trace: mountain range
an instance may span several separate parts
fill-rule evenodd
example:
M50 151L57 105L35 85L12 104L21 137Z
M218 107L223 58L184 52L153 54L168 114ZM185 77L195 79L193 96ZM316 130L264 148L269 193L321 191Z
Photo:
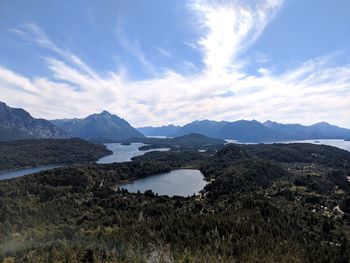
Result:
M44 119L37 119L32 117L29 113L24 110L20 108L12 108L8 106L4 103L0 101L0 140L5 141L21 139L28 139L51 138L68 138L69 134L61 129L54 125L50 122Z
M43 119L39 119L33 118L26 110L19 108L12 108L0 101L0 141L7 141L23 139L41 139L45 138L56 139L75 137L89 140L103 142L114 142L132 138L144 138L145 136L132 127L128 122L121 118L106 111L104 111L99 114L93 114L81 119L59 119L50 121Z
M78 137L83 139L101 142L116 142L132 138L141 138L146 137L134 128L125 120L121 118L106 111L104 111L98 114L94 114L90 115L85 118L81 119L63 119L51 120L52 123L65 131L74 137Z
M326 122L320 122L309 126L305 126L298 124L283 124L275 122L269 121L264 122L264 126L276 132L285 134L288 138L299 139L339 139L339 138L343 139L350 138L350 129L343 128L330 124Z
M155 133L159 136L177 137L183 135L193 133L203 134L203 135L214 138L229 139L245 142L267 142L272 141L295 140L318 139L350 139L350 129L343 128L324 122L317 123L309 126L306 126L298 124L284 124L273 122L269 120L263 123L253 120L252 121L242 120L232 122L224 121L200 120L202 121L195 121L182 126L177 126L171 125L159 127L150 127L152 126L138 128L138 130L148 136L151 133ZM169 134L164 128L171 126L174 132Z
M60 138L78 137L83 139L101 142L121 142L121 141L144 138L146 136L154 136L177 137L194 133L201 134L212 138L237 140L243 142L262 142L290 140L319 139L350 139L350 129L343 128L324 122L317 123L309 126L297 124L283 124L275 122L269 120L263 123L256 121L241 120L232 122L226 121L217 121L207 120L195 121L182 126L176 126L172 124L159 127L146 126L135 129L125 120L106 111L97 114L93 114L81 119L60 119L49 121L42 119L33 118L28 112L20 108L12 108L0 101L0 140L3 141L23 139Z

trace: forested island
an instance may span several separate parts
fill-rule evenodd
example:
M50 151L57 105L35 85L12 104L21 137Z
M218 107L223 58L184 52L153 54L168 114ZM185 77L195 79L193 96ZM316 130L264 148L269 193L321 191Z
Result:
M4 171L14 169L26 167L33 167L41 165L54 164L61 164L84 163L95 161L102 157L112 153L111 151L107 149L105 145L90 142L80 139L75 138L71 139L34 139L11 141L5 142L0 140L0 171Z
M180 148L166 152L152 152L134 158L131 162L108 164L88 164L56 169L0 182L0 260L24 262L85 262L349 262L350 216L350 185L347 179L350 175L350 153L330 146L302 144L246 145L227 144L214 147ZM199 168L208 182L200 196L178 197L159 196L151 191L143 193L130 193L117 187L120 182L132 178L139 178L172 170L180 168ZM203 148L207 151L199 152Z
M190 133L190 134L172 138L136 138L130 139L125 141L125 143L130 142L141 142L147 144L138 148L141 150L147 150L160 148L181 149L196 149L201 147L205 147L212 146L217 147L225 144L227 142L221 139L211 138L200 134L194 133Z

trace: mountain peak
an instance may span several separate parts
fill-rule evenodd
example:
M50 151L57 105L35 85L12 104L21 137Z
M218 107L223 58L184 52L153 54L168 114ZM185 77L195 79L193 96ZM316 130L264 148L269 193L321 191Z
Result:
M267 120L262 124L275 124L278 123L270 120Z
M104 110L99 114L96 115L107 116L111 116L112 114L105 110Z
M269 120L266 121L262 124L266 127L270 127L280 125L279 123Z
M315 124L311 126L331 126L328 122L322 121L322 122L315 123Z
M109 112L105 110L103 110L103 111L99 113L95 113L88 116L85 118L98 119L109 119L114 116L119 118L118 116L114 115ZM80 120L82 119L77 119Z

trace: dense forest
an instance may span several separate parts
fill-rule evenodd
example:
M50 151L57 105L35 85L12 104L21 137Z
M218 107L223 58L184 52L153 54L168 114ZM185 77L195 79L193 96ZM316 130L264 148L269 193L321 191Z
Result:
M0 171L26 167L34 167L40 165L50 164L83 163L94 161L104 156L113 153L104 146L104 145L92 143L81 139L73 139L44 139L22 140L6 142L0 142Z
M0 261L9 262L228 262L349 262L350 254L350 185L347 179L350 175L350 153L333 147L306 144L242 145L229 144L225 146L207 147L205 152L194 148L179 149L166 152L152 152L134 158L131 162L108 164L89 164L55 169L15 179L0 181ZM159 196L151 191L143 193L130 193L117 187L121 181L169 171L180 167L200 169L209 182L200 196L178 197Z

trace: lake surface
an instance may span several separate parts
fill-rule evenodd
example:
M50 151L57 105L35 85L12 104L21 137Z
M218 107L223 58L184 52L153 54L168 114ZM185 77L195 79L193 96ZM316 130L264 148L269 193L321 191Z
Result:
M107 148L113 152L113 154L108 156L103 157L97 161L97 163L104 164L106 164L116 162L122 162L131 161L131 158L142 155L148 152L155 151L166 151L170 150L167 148L153 149L144 151L140 151L138 148L141 146L145 146L147 144L139 143L132 143L129 145L123 145L119 143L106 143Z
M199 170L189 169L180 169L165 173L159 174L131 181L127 183L119 186L122 188L126 189L130 192L137 193L135 192L139 191L143 193L147 190L151 189L155 193L159 195L163 195L174 196L174 195L187 197L187 196L195 194L197 195L204 187L207 183L204 179L203 174Z
M43 165L45 166L40 166L32 168L27 168L21 169L5 172L0 173L0 180L2 180L14 178L30 174L36 173L41 171L48 170L61 167L64 165Z
M314 140L300 140L294 141L280 142L283 143L309 143L321 145L327 145L337 147L345 150L350 151L350 141L346 141L338 139L318 139Z
M350 151L350 141L346 141L339 139L313 139L311 140L298 140L284 141L266 142L266 144L279 143L308 143L322 145L327 145L337 147L345 150ZM255 143L242 143L235 140L225 140L230 143L247 144L257 144Z
M142 143L133 143L130 145L122 145L119 143L106 143L107 148L114 152L113 154L103 157L97 161L97 163L104 164L116 162L121 162L130 161L132 157L139 156L151 151L166 151L170 149L165 148L143 151L138 150L138 147L146 145ZM65 165L46 165L42 166L30 168L19 169L11 171L5 172L0 173L0 180L2 180L14 178L43 171L64 166Z

